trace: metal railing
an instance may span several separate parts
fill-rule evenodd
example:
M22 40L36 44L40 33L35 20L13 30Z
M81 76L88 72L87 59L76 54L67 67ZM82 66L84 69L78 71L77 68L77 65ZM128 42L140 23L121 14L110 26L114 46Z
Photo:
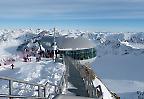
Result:
M96 75L93 71L88 68L86 68L88 67L81 64L80 63L78 60L75 60L67 56L65 56L65 61L67 61L67 64L65 65L73 64L75 68L79 71L80 75L83 79L85 86L86 89L88 93L89 97L94 98L102 99L103 97L101 86L99 86L95 87L93 83L93 79L94 79ZM96 90L99 89L99 91Z
M16 88L13 87L14 82L15 83L22 84L24 85L25 83L25 86L29 86L27 85L32 86L34 87L34 91L36 91L38 95L39 96L34 96L32 97L39 98L45 98L46 96L45 89L46 91L46 86L41 84L30 83L26 81L18 80L7 77L0 77L0 80L4 80L8 82L8 86L7 84L8 89L8 93L6 94L0 94L0 97L4 97L15 98L24 98L29 96L24 96L14 95L13 92ZM19 90L27 90L25 89L20 89L19 87ZM42 95L43 92L43 97Z
M67 73L69 72L65 71L68 69L66 69L63 74L60 80L57 85L53 84L49 82L48 82L45 84L38 84L32 83L25 81L13 79L14 78L4 77L0 76L0 81L4 81L8 82L4 84L7 84L7 91L8 89L7 93L1 94L0 92L0 97L6 97L11 99L14 98L27 98L34 99L39 98L43 99L47 98L45 99L50 99L55 96L62 93L64 89L65 86L66 88L68 83L67 78ZM35 88L29 90L32 91L36 93L36 96L30 96L22 95L18 95L14 94L14 90L26 90L26 88L14 88L14 83L23 84L25 84L25 86L32 86ZM54 91L52 93L51 90L53 87ZM61 60L64 65L65 65L64 61L62 60L64 59Z
M75 68L79 71L80 75L83 79L85 84L85 87L89 95L89 97L94 98L103 99L103 93L100 85L99 85L95 87L93 83L93 80L96 78L102 82L100 78L96 76L95 72L90 68L91 67L87 65L89 64L83 65L81 64L80 61L74 59L68 56L65 56L65 61L67 61L67 65L72 64L73 64ZM106 85L103 84L107 89L113 98L114 99L120 99L119 95L118 97L117 94L111 92L106 86Z
M8 93L1 94L0 92L0 97L7 98L11 99L16 98L36 99L50 99L58 94L62 94L61 93L63 89L63 87L65 83L65 75L63 74L61 79L59 83L57 84L59 85L55 85L51 83L47 82L45 85L41 84L30 83L26 81L18 80L12 78L6 77L1 77L0 75L0 81L3 81L1 80L8 82L4 84L7 84ZM34 96L21 95L17 95L13 93L15 89L16 90L27 90L27 88L14 88L14 83L22 84L26 86L24 87L29 86L33 86L34 89L28 90L31 92L36 92L36 95ZM51 92L50 91L53 86L54 92L49 93Z

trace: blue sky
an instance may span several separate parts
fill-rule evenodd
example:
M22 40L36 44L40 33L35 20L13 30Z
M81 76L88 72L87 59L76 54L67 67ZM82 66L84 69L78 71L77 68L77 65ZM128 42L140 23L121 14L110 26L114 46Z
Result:
M49 28L56 27L70 29L68 28L81 29L89 30L106 31L144 31L144 0L0 0L0 27L16 27L20 28L24 27L45 28Z

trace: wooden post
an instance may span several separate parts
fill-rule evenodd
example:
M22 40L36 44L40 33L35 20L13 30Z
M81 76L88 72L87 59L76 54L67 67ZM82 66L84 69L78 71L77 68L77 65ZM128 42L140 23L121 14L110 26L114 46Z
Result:
M44 88L44 97L46 97L46 85Z
M9 95L12 95L12 89L13 81L11 80L9 80ZM8 98L11 99L13 98Z
M38 88L38 96L39 98L41 96L41 92L39 91L41 91L41 87L39 85Z
M93 97L97 97L96 92L96 88L94 86L93 93Z

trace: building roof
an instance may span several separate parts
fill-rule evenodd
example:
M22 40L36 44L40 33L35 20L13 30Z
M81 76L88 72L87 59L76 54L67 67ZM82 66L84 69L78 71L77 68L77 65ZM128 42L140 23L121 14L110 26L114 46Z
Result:
M59 36L60 37L56 37L56 39L55 39L57 43L58 48L61 50L69 50L67 49L72 50L76 50L85 49L94 48L95 46L95 44L90 40L86 38L80 37L75 38L71 37ZM53 36L46 36L44 37L40 40L40 41L42 45L45 49L52 49L52 45L54 40Z
M53 99L95 99L93 98L87 97L75 96L62 95L59 95ZM94 98L97 99L99 98Z

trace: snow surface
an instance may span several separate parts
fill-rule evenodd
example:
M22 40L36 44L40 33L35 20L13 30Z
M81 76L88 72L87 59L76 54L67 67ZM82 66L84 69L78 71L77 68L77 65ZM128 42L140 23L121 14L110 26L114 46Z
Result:
M98 77L102 78L102 80L111 91L117 93L121 98L122 99L140 99L144 98L144 81L143 77L144 73L143 71L144 69L143 65L144 63L143 58L144 60L144 33L142 32L137 33L131 32L126 33L118 32L120 33L102 32L84 32L86 33L82 33L81 36L91 39L96 45L97 54L97 58L96 59L92 65L92 67L98 76ZM137 91L141 91L140 92L138 95Z
M26 30L22 32L18 31L16 31L12 34L10 34L14 37L6 37L6 40L3 40L0 43L1 47L0 48L0 58L1 62L0 71L0 76L5 77L13 78L18 80L27 81L31 83L43 84L44 86L47 82L56 85L58 84L65 70L65 66L63 64L59 63L54 63L52 59L44 58L39 62L36 62L36 61L35 57L30 57L32 61L24 62L21 56L21 54L16 51L17 47L25 41L26 41L32 37L34 37L29 33L28 35ZM29 91L33 88L30 86L20 85L18 83L14 83L13 86L15 88L26 89L28 90L22 90L16 89L13 94L18 95L37 95L37 93ZM0 81L0 93L3 94L8 94L8 82L1 80ZM5 61L10 58L12 58L16 60L16 61L7 63L7 65L4 65ZM13 63L14 65L14 69L11 69L11 64ZM1 34L1 35L5 35L5 33ZM4 39L5 38L1 36L2 39ZM55 89L51 90L54 91L54 90ZM9 36L8 34L7 36Z
M137 97L142 97L138 99L141 99L144 98L143 94L144 90L144 76L143 78L144 72L144 66L143 68L144 63L143 59L144 59L144 53L143 47L144 45L142 37L143 37L137 35L144 35L144 33L122 33L114 34L116 33L111 33L91 34L91 33L86 36L90 37L97 45L97 56L98 56L92 65L92 67L95 71L98 76L98 77L102 78L102 80L107 86L110 90L118 94L121 98L122 99L137 99L139 98ZM141 92L141 94L137 94L137 90ZM140 37L142 38L140 40L139 36ZM134 39L131 38L135 37L134 38Z
M92 67L95 71L98 76L98 77L102 78L102 80L107 86L110 90L118 94L121 98L122 99L138 99L138 95L142 99L143 98L144 86L144 71L143 73L144 68L143 63L144 65L144 34L143 32L137 33L132 32L124 33L99 32L93 32L74 30L70 30L66 31L62 30L58 30L60 35L66 35L70 37L75 37L79 36L86 37L93 40L95 42L97 51L97 57L95 61L92 65ZM9 30L3 29L5 30L0 30L0 57L1 63L4 63L3 59L11 58L12 57L17 60L13 63L15 64L13 71L9 65L4 65L0 66L0 76L6 76L24 80L36 83L40 83L42 84L48 82L46 81L58 83L56 82L59 81L59 80L64 69L62 65L63 64L60 64L54 65L51 59L43 59L39 62L35 62L35 57L30 57L32 58L32 62L28 62L26 63L19 59L19 54L17 54L16 50L17 46L21 44L25 41L31 40L34 37L38 34L38 31L43 31L41 30L24 29L14 30ZM1 92L5 93L7 87L6 83L2 81L0 84L1 89L0 90L0 94ZM24 92L20 92L17 94L25 94ZM16 83L15 86L17 86Z
M113 99L111 94L109 90L107 88L102 82L100 79L96 78L93 82L93 83L96 88L99 84L100 85L102 90L103 96L104 99Z

